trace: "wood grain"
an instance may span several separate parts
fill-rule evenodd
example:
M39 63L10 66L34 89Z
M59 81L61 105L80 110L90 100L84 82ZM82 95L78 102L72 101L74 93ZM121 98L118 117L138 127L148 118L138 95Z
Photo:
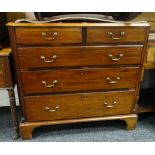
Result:
M148 49L147 57L146 62L148 62L155 63L155 46L149 46Z
M20 44L45 44L62 43L81 43L82 41L82 29L80 28L52 28L48 27L50 28L18 28L16 29L16 33L17 43ZM42 33L46 33L47 35L47 37L43 37L42 34ZM56 31L57 35L57 36L54 37L53 35ZM53 38L55 39L47 39L49 38Z
M147 23L129 22L125 23L49 23L45 24L13 23L8 24L9 27L13 51L18 82L19 95L22 103L22 109L24 113L24 119L20 126L21 135L24 140L32 137L32 132L35 127L46 125L72 123L103 120L120 119L126 121L128 129L133 129L136 127L137 117L135 109L139 93L140 82L140 78L142 75L149 32L149 24ZM58 31L57 36L53 41L41 36L41 34L44 29L47 33L47 37L51 37L48 33ZM123 52L123 57L121 57L119 61L115 62L111 60L106 56L110 53L114 58L118 58L120 52ZM43 56L47 60L51 60L51 57L56 53L56 59L51 63L44 62L40 57ZM119 100L119 104L115 104L111 107L114 99ZM125 32L120 39L118 37L120 32ZM114 34L113 38L106 33L111 32ZM104 107L105 106L110 106L110 110ZM106 98L107 104L103 103ZM57 79L57 83L52 83Z
M56 120L60 119L79 118L89 117L102 116L108 116L120 114L127 114L131 112L133 97L134 99L134 92L108 92L106 93L87 93L62 95L40 96L25 97L26 109L27 117L27 121L41 121ZM53 112L50 112L44 108L48 107L52 110L57 110ZM115 101L116 105L112 105ZM56 109L57 106L59 106L59 109ZM108 106L113 106L111 107L106 107Z
M5 56L6 52L2 57L0 54L0 88L2 89L6 88L5 89L9 88L13 88L14 84L15 86L15 80L13 72L14 73L12 66L11 65L12 58L11 60L11 53L7 56L6 54Z
M93 46L87 47L74 47L70 46L72 47L41 47L23 48L19 48L18 51L20 66L21 69L37 68L42 67L57 67L68 66L66 67L73 66L84 66L103 65L119 65L136 64L140 64L141 62L142 48L144 47L140 46L124 46L120 47L110 46L97 47ZM46 61L52 61L50 62L43 62L45 61L41 59L41 56L44 56ZM112 60L114 58L120 58L120 60L116 61ZM123 54L122 58L119 54ZM55 60L52 56L56 56ZM112 58L107 56L112 55Z
M70 91L98 90L107 89L112 89L131 88L135 88L137 83L137 76L139 73L139 68L137 67L134 68L130 67L123 67L121 68L96 68L76 69L52 70L46 71L25 71L21 72L23 89L24 94L39 93L63 92ZM47 83L48 84L52 84L52 83L55 79L59 82L50 88L47 88L43 83L42 85L42 81L46 81ZM120 77L120 80L118 80L118 83L111 84L105 79L108 77L115 81L117 77Z
M5 83L4 82L4 58L0 58L0 87L4 87Z
M30 122L25 122L20 124L20 133L23 140L27 140L32 139L32 133L35 128L42 126L63 124L76 123L87 122L104 121L110 120L108 121L113 120L122 120L126 122L127 124L127 128L129 129L131 129L129 128L134 129L130 127L134 127L135 124L136 126L135 122L137 122L137 116L138 118L137 114L128 114L126 115L109 116L97 117L91 117L87 118L73 119L60 120L48 121Z
M87 31L87 42L92 43L113 43L130 42L144 42L145 38L146 29L144 28L119 28L119 27L114 29L112 28L105 28L99 27L101 28L88 28ZM119 38L120 35L119 34L120 32L124 32L125 33L121 38L121 39L112 39L112 37L108 35L108 32L111 32L115 34L116 33L118 33L118 36L113 35L115 36L113 37L117 37Z
M5 48L4 47L1 51L0 49L0 56L3 57L7 56L8 57L11 53L11 48L9 47Z

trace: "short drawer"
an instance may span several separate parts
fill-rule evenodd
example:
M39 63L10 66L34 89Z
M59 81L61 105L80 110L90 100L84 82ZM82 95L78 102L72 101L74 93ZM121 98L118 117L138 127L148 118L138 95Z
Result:
M26 115L27 121L31 122L32 121L40 121L57 120L64 119L79 118L90 117L109 116L123 114L127 114L131 113L135 94L136 93L128 91L130 92L111 92L103 93L105 92L91 93L86 93L72 94L62 95L40 96L25 97L25 105Z
M142 51L143 47L141 46L128 46L124 47L107 46L103 47L54 47L50 47L30 48L19 48L18 51L20 67L22 69L34 68L43 67L53 67L72 66L88 66L105 65L136 64L140 64L141 60Z
M40 93L44 93L74 91L96 90L109 89L130 88L135 88L138 79L139 69L138 67L123 67L119 68L94 68L72 69L56 70L42 71L23 71L21 72L22 80L23 90L25 94Z
M90 43L114 43L133 42L144 42L145 38L146 29L144 28L129 28L113 27L115 28L110 27L106 28L107 27L102 28L98 28L92 27L87 29L87 42Z
M81 43L82 41L82 32L81 28L52 28L48 27L50 28L16 28L16 35L17 43L20 44L44 44L61 43Z

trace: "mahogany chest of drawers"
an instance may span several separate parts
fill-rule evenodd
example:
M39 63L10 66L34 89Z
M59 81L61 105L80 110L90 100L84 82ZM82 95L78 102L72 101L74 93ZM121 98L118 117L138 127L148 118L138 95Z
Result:
M22 123L20 125L20 133L23 139L30 139L34 128L45 125L83 122L120 119L126 121L128 129L135 129L137 120L136 107L138 98L139 88L141 75L146 54L146 49L149 31L149 25L146 23L50 23L46 24L18 23L8 23L12 49L14 57L16 74L19 94L23 115Z

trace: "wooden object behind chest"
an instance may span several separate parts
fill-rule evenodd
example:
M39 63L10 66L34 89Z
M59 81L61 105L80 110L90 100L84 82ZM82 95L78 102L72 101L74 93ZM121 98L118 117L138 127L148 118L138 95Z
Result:
M11 111L13 123L15 134L14 139L18 138L18 134L19 126L17 117L16 104L14 90L15 82L15 78L13 65L11 49L9 48L2 48L4 49L0 50L0 90L2 89L3 91L3 89L8 91L8 93L10 104ZM5 121L4 119L3 121Z
M16 68L16 72L18 83L18 90L23 113L23 123L20 124L20 131L23 139L28 139L32 137L32 132L34 128L44 125L71 123L104 120L112 120L116 119L125 120L128 126L128 129L134 129L136 126L137 117L136 112L136 105L138 98L140 79L144 61L146 54L146 48L149 30L149 25L146 23L99 23L69 23L37 24L15 23L8 23L9 30Z
M7 88L14 87L15 81L14 75L12 71L13 69L12 70L13 66L12 60L11 49L9 48L4 48L4 49L0 51L0 88Z

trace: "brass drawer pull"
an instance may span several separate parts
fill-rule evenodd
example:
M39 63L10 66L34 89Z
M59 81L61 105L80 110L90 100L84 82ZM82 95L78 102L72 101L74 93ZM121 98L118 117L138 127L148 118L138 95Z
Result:
M108 55L109 58L113 61L119 61L123 56L122 52L121 54L118 55L120 56L115 57L111 54Z
M122 39L122 38L125 34L125 32L108 32L108 34L113 40L117 40Z
M120 78L121 77L117 77L115 80L110 78L111 77L107 77L106 79L110 84L114 84L119 82Z
M110 108L111 108L118 103L115 101L113 103L109 105L107 102L104 102L105 107Z
M57 56L58 55L53 55L51 58L51 60L49 60L44 56L40 56L40 59L44 61L46 63L52 63L56 60Z
M58 32L53 32L49 31L51 32L41 32L41 35L44 39L49 40L55 40L57 38L58 34Z
M56 112L59 108L60 110L60 106L58 104L55 108L55 109L47 107L45 107L45 110L48 112L52 112L50 113Z
M50 88L56 86L54 85L58 83L58 80L55 80L51 83L53 84L47 84L47 82L46 81L42 81L42 83L45 87Z

